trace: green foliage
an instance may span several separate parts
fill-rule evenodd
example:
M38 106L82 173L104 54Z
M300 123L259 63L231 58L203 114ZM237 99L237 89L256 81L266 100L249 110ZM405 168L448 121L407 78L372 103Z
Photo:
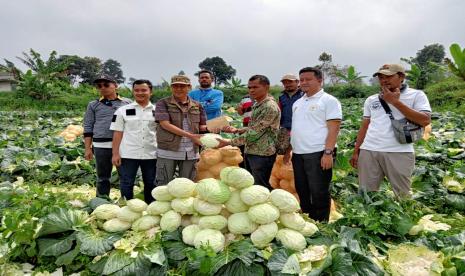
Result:
M411 87L416 88L420 86L421 76L421 71L418 65L414 64L412 64L411 67L411 69L407 71L407 75L406 77L408 81L408 83Z
M67 92L71 89L68 82L66 82L65 71L68 66L68 62L59 62L56 51L52 51L47 61L42 59L40 54L32 49L30 49L30 54L23 52L23 58L17 58L30 68L26 73L20 76L17 89L19 95L33 98L39 100L48 100L63 92Z
M124 83L125 79L121 68L121 64L117 61L113 59L109 59L104 62L100 59L96 57L80 57L76 55L61 55L58 59L60 62L68 64L67 68L67 76L69 80L73 84L78 83L92 85L94 80L99 76L97 75L104 73L108 75L113 77L118 84Z
M445 50L443 45L439 44L435 44L427 45L416 53L416 57L411 60L420 67L423 68L427 67L429 62L440 63L442 62L445 56Z
M16 67L14 63L4 58L5 64L6 65L0 64L0 72L5 72L13 74L15 80L19 80L20 76L23 74L21 70L20 69Z
M378 92L380 87L376 86L370 86L362 84L338 84L336 85L329 85L324 87L325 91L339 99L356 98L365 98L369 96Z
M415 218L415 213L407 213L404 207L392 197L382 192L371 192L360 195L355 195L348 198L345 204L344 218L337 222L346 225L354 225L361 228L368 233L385 236L392 236L401 238L405 236L414 224Z
M431 105L434 111L450 111L455 112L459 114L465 114L465 82L458 78L454 77L450 77L434 84L428 86L425 90Z
M465 48L461 50L461 47L457 44L455 43L450 46L450 52L454 60L454 62L447 58L445 60L446 63L453 74L465 81Z
M121 64L117 61L113 59L108 59L103 63L102 68L102 72L114 78L116 82L120 84L124 83L125 79L123 75L123 72L121 68Z
M237 90L242 89L247 87L247 85L242 83L242 80L238 78L232 77L231 80L225 83L225 87L235 90L236 88Z
M23 57L16 57L21 61L30 68L30 70L40 77L52 80L65 80L65 71L69 63L67 62L60 62L57 56L57 51L52 51L49 56L50 57L46 61L42 59L40 53L39 53L32 49L30 49L29 54L23 51Z
M354 66L353 67L352 65L347 68L347 72L346 73L342 72L336 72L336 75L340 78L347 83L352 86L357 84L361 84L363 78L367 77L365 76L360 76L360 73L357 73Z
M38 100L49 100L56 97L63 92L67 92L72 89L70 89L69 83L59 80L55 79L51 76L35 74L29 69L25 74L22 75L21 79L18 83L17 92L20 96L26 96Z
M411 70L407 73L411 74L407 78L412 86L417 89L424 89L428 85L435 82L442 80L445 76L445 70L444 66L443 61L445 54L444 47L439 44L426 45L425 47L417 52L416 57L404 58L400 58L404 61L411 65Z
M231 66L226 64L226 63L221 57L217 56L215 57L207 58L201 62L199 64L199 68L204 69L210 70L214 75L216 85L226 84L226 82L236 75L236 70Z

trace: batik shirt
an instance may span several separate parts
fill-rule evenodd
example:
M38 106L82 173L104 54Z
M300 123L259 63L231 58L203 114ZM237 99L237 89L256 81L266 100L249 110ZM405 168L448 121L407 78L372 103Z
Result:
M280 124L280 110L276 102L273 97L269 96L260 102L256 102L252 108L252 115L246 132L231 140L231 145L236 146L245 145L245 153L250 154L264 156L270 156L276 153L276 147L277 135Z

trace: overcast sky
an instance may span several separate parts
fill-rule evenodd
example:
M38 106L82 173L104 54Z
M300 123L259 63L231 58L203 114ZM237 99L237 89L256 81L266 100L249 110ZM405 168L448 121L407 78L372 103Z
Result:
M253 74L263 74L268 76L273 84L278 83L282 75L289 72L297 73L300 68L317 64L319 55L324 51L332 54L334 64L353 65L365 75L371 75L380 65L390 62L399 62L401 57L415 56L417 51L427 45L435 43L444 44L447 52L450 44L456 42L465 48L465 0L285 0L179 0L175 1L121 0L0 0L0 58L6 58L19 64L14 58L31 47L46 56L54 49L60 54L98 57L104 60L111 58L121 62L125 77L146 78L158 83L183 69L190 78L198 69L198 64L207 57L219 56L236 69L238 77L245 81Z

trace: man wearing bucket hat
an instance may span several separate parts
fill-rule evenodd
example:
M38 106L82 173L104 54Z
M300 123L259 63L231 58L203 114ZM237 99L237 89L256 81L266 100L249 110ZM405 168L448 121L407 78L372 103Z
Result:
M111 76L105 75L100 75L93 82L100 94L100 98L92 101L88 104L83 123L84 131L85 155L85 160L92 160L95 155L96 174L97 172L96 195L100 197L109 196L110 190L110 180L113 167L112 162L112 143L113 131L109 129L113 115L118 108L124 105L131 103L130 99L120 97L117 93L117 83Z
M367 98L364 104L363 119L357 137L354 152L350 162L354 168L358 168L359 178L359 190L364 191L378 191L383 178L387 177L396 196L401 197L409 196L411 184L411 177L414 167L415 160L413 143L400 143L396 137L392 120L406 119L424 128L431 120L431 108L427 97L423 91L410 88L405 82L405 70L400 64L385 64L378 71L374 73L373 77L378 77L381 88L380 94L373 95Z
M179 169L179 176L193 180L195 179L195 164L199 158L200 133L206 131L206 115L204 109L200 103L191 99L188 94L191 88L191 83L189 77L182 75L176 75L171 78L171 84L172 96L161 99L156 103L155 119L158 124L156 133L158 146L157 156L158 160L157 162L156 185L165 185L174 178L176 167Z

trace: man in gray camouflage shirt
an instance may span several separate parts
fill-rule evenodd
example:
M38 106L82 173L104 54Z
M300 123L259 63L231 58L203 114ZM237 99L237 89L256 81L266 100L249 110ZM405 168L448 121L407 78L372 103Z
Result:
M110 190L110 181L112 169L112 143L113 131L110 130L110 126L114 113L118 108L131 102L129 99L120 97L116 91L117 87L117 83L112 77L105 75L101 75L93 82L100 94L100 98L92 101L88 104L84 119L85 160L92 160L95 154L96 163L97 181L97 188L96 195L99 197L109 196Z

